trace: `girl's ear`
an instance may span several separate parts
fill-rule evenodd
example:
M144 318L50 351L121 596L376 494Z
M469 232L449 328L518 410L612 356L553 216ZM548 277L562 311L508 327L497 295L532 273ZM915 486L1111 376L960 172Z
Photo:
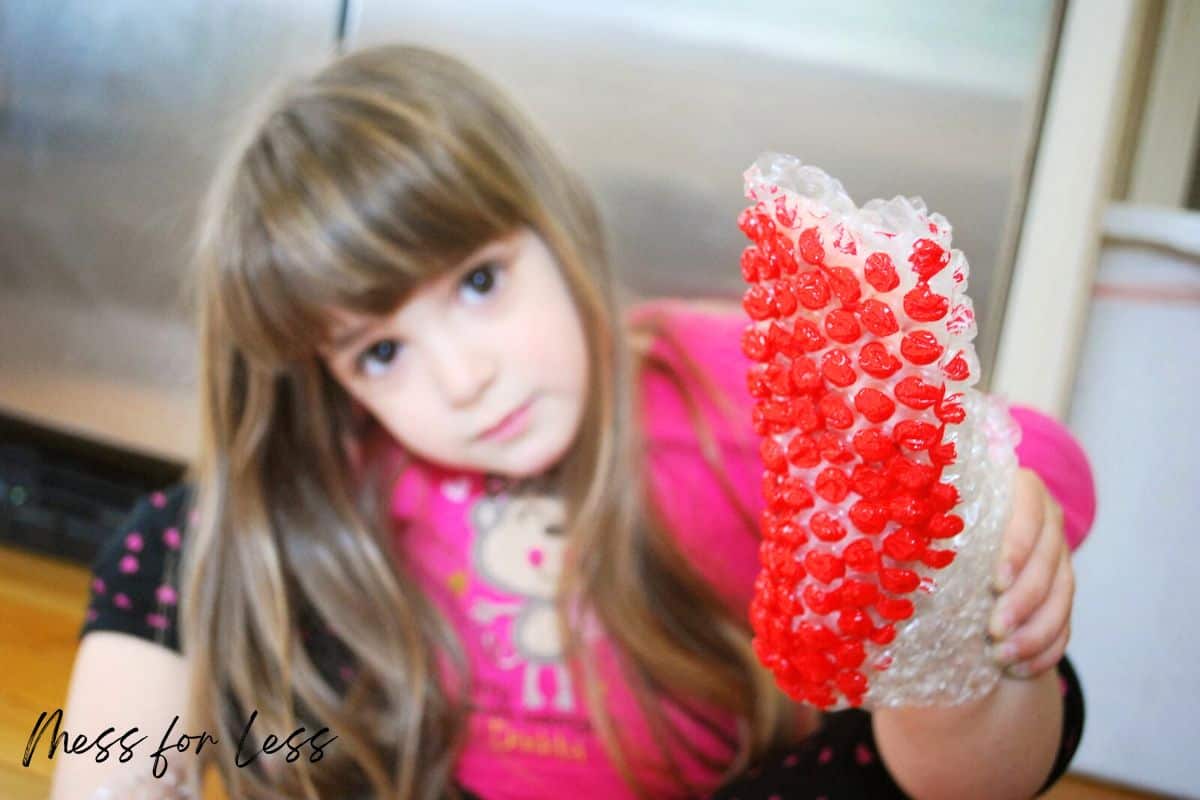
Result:
M382 423L364 406L354 400L351 409L351 425L343 440L343 444L348 462L357 476L362 476L368 464L383 463L385 471L395 467L395 457L400 457L398 444Z
M341 442L346 454L349 463L355 473L361 474L366 454L366 437L373 421L369 412L357 399L351 398L350 419L349 429L344 433Z
M354 429L357 430L361 429L370 416L369 412L363 404L355 398L351 398L351 417Z

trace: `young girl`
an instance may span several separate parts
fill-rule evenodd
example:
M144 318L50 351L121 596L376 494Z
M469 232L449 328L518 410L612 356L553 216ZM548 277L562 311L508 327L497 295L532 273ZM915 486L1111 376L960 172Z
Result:
M753 654L747 613L758 568L759 460L739 339L747 318L735 302L721 312L677 301L630 303L609 272L599 218L584 187L495 87L461 63L425 49L390 45L345 56L282 95L218 176L202 230L197 290L201 314L203 442L185 482L144 499L100 555L64 727L72 733L114 725L113 714L152 732L148 749L178 713L167 743L191 735L157 779L148 757L121 764L62 757L54 796L85 797L94 786L140 783L163 797L169 777L215 763L232 798L842 797L1022 797L1046 787L1065 771L1082 728L1082 695L1064 654L1072 590L1068 550L1085 536L1094 510L1089 464L1064 427L1031 409L1014 410L1024 432L1016 505L1002 560L1013 570L1000 604L1025 675L1006 677L988 698L963 708L819 712L786 698Z

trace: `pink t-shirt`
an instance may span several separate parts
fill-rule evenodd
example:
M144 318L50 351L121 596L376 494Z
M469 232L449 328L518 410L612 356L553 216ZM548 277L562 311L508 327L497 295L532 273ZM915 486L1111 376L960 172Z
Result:
M575 800L632 798L587 718L581 686L575 686L562 659L550 601L562 557L561 506L554 498L489 496L481 475L418 462L396 483L392 512L404 521L401 548L421 582L452 620L469 655L474 683L469 740L455 774L460 782L489 800L570 796ZM649 445L648 480L682 549L728 601L748 611L759 566L757 530L749 530L702 457L682 398L666 378L647 370L640 383L639 401ZM763 505L758 440L750 426L750 402L744 383L750 362L739 349L745 314L694 310L676 301L653 301L630 310L631 315L661 309L694 358L735 403L734 422L728 423L705 401L704 412L713 428L727 477L755 521ZM1087 459L1065 426L1029 408L1012 409L1024 435L1017 454L1022 464L1037 471L1064 509L1067 535L1074 548L1086 535L1095 513L1094 489ZM632 753L653 759L649 729L622 682L602 632L592 629L587 633L601 642L600 666L609 704L621 733L633 743ZM733 752L673 707L665 709L709 753L728 760ZM716 788L718 775L701 764L684 759L685 773L702 795ZM667 784L650 780L654 797L676 797ZM636 767L641 775L652 776L650 764ZM733 731L735 720L717 716ZM655 351L671 357L661 342Z

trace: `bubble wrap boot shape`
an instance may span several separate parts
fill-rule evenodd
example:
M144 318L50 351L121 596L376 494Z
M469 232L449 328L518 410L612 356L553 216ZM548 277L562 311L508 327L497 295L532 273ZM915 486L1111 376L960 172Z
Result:
M750 319L740 344L753 363L746 377L764 466L761 565L750 612L756 654L791 698L826 709L959 704L986 694L1000 678L999 668L986 656L986 626L994 601L989 587L1009 509L1019 431L1002 399L973 390L979 374L972 303L966 293L969 266L961 251L951 249L951 225L917 198L876 199L857 209L838 181L791 156L765 153L744 174L748 206L737 222L752 243L742 254L743 306Z

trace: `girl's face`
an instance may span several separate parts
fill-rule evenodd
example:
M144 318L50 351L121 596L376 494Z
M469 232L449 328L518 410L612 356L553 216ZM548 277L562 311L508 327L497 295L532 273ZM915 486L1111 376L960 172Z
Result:
M404 446L418 456L446 466L517 477L535 476L556 465L573 441L582 417L587 391L587 352L582 322L551 252L535 232L527 228L487 244L450 272L421 286L392 315L378 319L340 310L334 312L334 343L320 353L334 377Z

